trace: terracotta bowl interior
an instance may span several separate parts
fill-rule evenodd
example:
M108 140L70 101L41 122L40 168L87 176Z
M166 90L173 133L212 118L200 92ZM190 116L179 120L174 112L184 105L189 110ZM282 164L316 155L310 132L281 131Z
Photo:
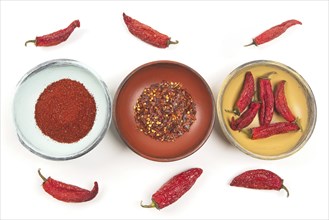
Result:
M213 127L215 114L213 97L210 88L201 76L195 71L186 65L172 61L155 61L143 65L134 70L127 76L118 89L114 99L114 122L121 137L124 141L133 151L141 156L151 160L160 161L172 161L184 158L190 155L199 149L204 144L211 132ZM162 142L153 139L137 129L134 117L134 106L137 100L144 89L152 84L160 82L164 80L171 82L180 82L185 90L190 93L196 105L197 112L196 115L196 120L192 125L189 132L187 132L173 142Z

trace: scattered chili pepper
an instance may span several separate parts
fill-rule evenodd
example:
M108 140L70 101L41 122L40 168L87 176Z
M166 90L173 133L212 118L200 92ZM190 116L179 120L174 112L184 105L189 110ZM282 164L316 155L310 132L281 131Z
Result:
M96 115L96 104L94 98L84 86L83 84L77 81L69 79L62 79L47 86L40 95L35 105L35 120L42 133L59 142L64 143L71 143L76 142L87 135L93 126Z
M287 197L289 197L289 192L287 188L283 185L283 179L276 174L271 171L263 169L255 169L257 170L252 170L246 171L243 173L235 177L230 184L232 186L249 188L253 189L268 190L278 190L284 189L287 193Z
M253 39L253 42L245 46L255 45L257 46L265 43L274 39L278 37L282 34L290 27L297 24L302 24L300 21L293 19L292 20L288 20L267 30L262 33Z
M292 122L296 120L295 116L294 116L289 107L286 100L285 91L284 89L286 81L284 79L277 84L274 94L275 92L275 108L278 113L286 120L290 122Z
M131 34L132 34L141 40L156 47L161 48L166 48L171 44L176 44L179 42L177 41L171 41L171 38L166 35L161 33L154 29L128 16L124 13L123 14L123 18L126 25Z
M204 171L200 168L192 168L190 169L185 171L178 174L173 177L168 181L158 190L152 196L152 203L149 205L143 205L141 200L141 206L145 208L154 208L161 209L170 205L175 202L181 197L191 188L202 173Z
M243 113L236 121L233 116L230 123L230 127L233 129L231 130L239 130L239 131L244 128L251 124L251 123L255 117L261 105L261 104L256 102L252 102L249 106L247 110L243 112Z
M80 27L80 21L78 20L76 20L72 22L67 28L63 29L57 31L46 35L40 36L35 38L35 40L29 40L25 42L25 46L29 43L34 43L36 47L37 46L52 46L57 45L67 40L76 27Z
M38 173L39 175L43 180L44 181L42 185L43 189L49 194L55 198L61 201L68 202L85 202L93 199L98 193L98 184L95 180L94 185L94 186L91 191L82 188L69 184L64 183L51 178L52 177L45 178L41 173L39 168Z
M137 101L136 105L134 107L134 116L137 126L137 128L145 134L159 141L174 141L179 137L190 130L190 128L196 119L196 106L190 94L183 88L182 84L175 82L162 81L161 83L155 83L144 89Z
M274 96L270 79L266 77L263 77L259 78L259 98L261 102L261 104L259 114L259 119L260 125L265 125L270 124L271 121L273 116L274 110Z
M250 129L251 139L255 139L266 138L274 135L296 131L300 130L300 127L296 124L298 123L284 122L277 122L271 124L259 126L260 127L255 127Z
M235 104L232 112L237 115L240 115L249 105L250 104L255 93L255 88L254 79L252 73L249 71L248 70L245 74L245 76L242 89L238 98ZM225 110L228 112L230 112L231 111Z

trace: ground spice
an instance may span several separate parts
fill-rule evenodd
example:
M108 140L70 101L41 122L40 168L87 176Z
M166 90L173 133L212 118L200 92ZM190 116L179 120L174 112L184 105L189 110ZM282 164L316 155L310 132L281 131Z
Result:
M174 82L161 81L163 82L153 84L149 87L144 89L137 101L136 105L134 106L135 118L138 129L154 139L161 141L174 141L185 133L189 131L191 126L196 119L196 106L190 94L186 90L182 88L182 84Z
M38 126L44 134L57 141L63 143L71 143L79 141L82 138L86 136L93 126L96 114L96 104L93 97L84 86L81 82L68 79L63 79L53 83L46 87L39 97L35 106L35 119Z

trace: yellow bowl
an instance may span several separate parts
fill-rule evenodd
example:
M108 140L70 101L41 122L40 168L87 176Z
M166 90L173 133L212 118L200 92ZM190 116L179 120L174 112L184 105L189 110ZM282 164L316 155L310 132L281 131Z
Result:
M293 69L283 64L277 62L265 60L256 60L242 65L238 67L230 73L223 83L220 90L217 100L217 110L219 122L224 134L231 144L235 146L240 150L245 153L256 158L269 160L274 159L280 159L292 155L302 148L311 136L315 126L317 112L315 99L311 89L305 80ZM257 78L262 76L267 73L273 71L277 73L270 76L272 87L274 89L276 84L281 80L286 80L285 93L288 105L293 113L298 119L298 123L302 129L298 131L275 135L267 138L252 140L248 134L250 128L259 126L258 114L254 119L250 125L241 131L235 131L230 128L229 122L233 116L239 118L226 110L233 110L234 104L238 97L242 88L245 74L247 71L251 71L254 77L256 90L258 85ZM271 123L285 121L275 110Z

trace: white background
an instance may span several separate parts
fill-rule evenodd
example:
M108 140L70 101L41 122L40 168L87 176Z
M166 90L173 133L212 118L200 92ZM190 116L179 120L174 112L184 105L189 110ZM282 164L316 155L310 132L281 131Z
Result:
M61 1L55 2L1 1L1 219L161 219L165 218L186 219L328 219L328 1L279 1L275 2L249 1L204 1L125 2ZM32 154L21 145L16 136L12 115L12 103L17 83L24 74L39 63L56 58L68 58L77 60L93 68L107 83L112 99L121 81L135 68L147 62L165 59L178 61L188 65L200 73L208 83L216 100L219 89L224 79L233 69L247 62L260 59L274 60L290 66L306 79L313 91L317 102L318 120L312 137L300 151L285 159L270 161L256 159L244 154L228 143L221 133L217 118L212 134L200 150L187 158L178 161L165 163L150 161L135 154L123 143L112 123L104 138L98 146L85 156L69 161L50 161ZM201 167L204 172L190 191L174 204L162 210L144 209L139 206L140 199L148 203L153 193L172 176L191 167ZM86 188L91 188L94 180L98 180L100 191L96 198L90 202L79 204L68 204L54 199L43 191L37 171L41 167L44 175ZM228 186L231 179L245 170L259 168L268 169L280 175L290 191L290 197L283 191L263 191L246 189ZM180 41L179 45L173 45L165 49L155 48L133 37L127 30L122 18L123 12ZM26 40L64 28L75 19L80 19L81 29L76 29L67 41L57 46L46 48L39 48L32 45L24 46ZM288 19L299 19L303 24L292 27L277 39L258 47L242 47L261 32Z

